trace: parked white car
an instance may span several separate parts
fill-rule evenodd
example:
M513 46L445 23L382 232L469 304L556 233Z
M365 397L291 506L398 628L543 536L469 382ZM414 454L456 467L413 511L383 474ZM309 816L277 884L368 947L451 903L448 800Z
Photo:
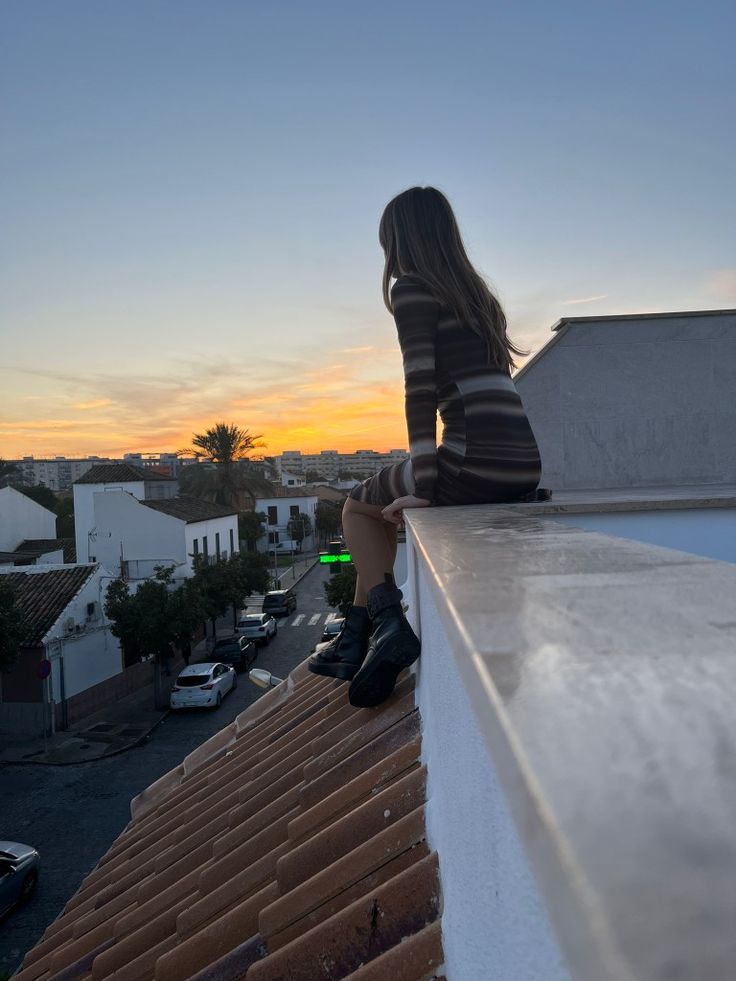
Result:
M219 662L209 663L193 664L185 668L180 674L171 690L170 699L171 710L199 707L219 708L225 695L237 687L237 676L233 667Z
M242 614L237 625L237 633L257 643L268 645L272 637L276 637L278 630L277 620L269 613L253 613L251 614Z
M296 541L286 540L276 543L268 544L268 550L269 554L288 554L293 555L299 553L301 549L300 543Z

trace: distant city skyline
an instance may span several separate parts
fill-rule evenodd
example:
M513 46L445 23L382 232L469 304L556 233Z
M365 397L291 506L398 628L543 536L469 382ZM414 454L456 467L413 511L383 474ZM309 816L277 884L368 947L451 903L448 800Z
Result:
M410 1L353 8L332 0L261 6L238 0L129 0L124 4L29 0L0 8L0 128L4 149L0 161L0 456L121 456L128 451L187 447L191 434L223 420L262 434L269 456L290 449L385 450L406 445L401 358L394 325L379 295L382 265L376 226L390 197L412 184L436 184L455 206L471 259L494 286L506 311L512 340L532 355L550 339L550 328L560 317L736 307L736 189L734 185L736 69L731 50L736 11L726 2L568 4Z

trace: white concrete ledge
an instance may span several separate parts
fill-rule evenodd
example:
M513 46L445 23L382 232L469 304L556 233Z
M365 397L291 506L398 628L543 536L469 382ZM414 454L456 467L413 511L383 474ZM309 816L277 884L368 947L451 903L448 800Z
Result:
M415 624L422 634L419 695L427 742L441 756L443 733L456 722L441 715L443 677L432 676L425 655L446 648L447 685L460 677L478 736L509 806L516 832L541 888L556 939L574 977L588 981L726 981L736 969L736 565L565 526L527 504L522 514L507 506L417 509L407 513L408 564ZM504 866L503 856L482 847L495 832L471 795L461 804L467 817L463 828L442 827L443 817L453 805L437 764L428 804L430 830L442 857L444 835L471 834L491 865L487 877ZM514 957L495 976L501 979L545 978L538 965L509 971ZM542 923L537 938L554 957ZM562 977L563 967L550 964L549 977ZM452 907L443 914L443 923L454 923ZM450 981L467 981L448 967Z

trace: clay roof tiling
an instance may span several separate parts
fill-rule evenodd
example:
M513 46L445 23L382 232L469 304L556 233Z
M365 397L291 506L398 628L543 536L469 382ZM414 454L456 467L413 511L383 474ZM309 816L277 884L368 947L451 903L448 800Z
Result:
M235 515L238 513L237 508L199 499L192 497L181 496L172 498L158 500L154 499L140 501L140 503L152 509L180 519L187 523L191 523Z
M53 540L43 539L37 539L25 540L19 545L15 551L17 553L22 553L23 557L38 557L45 553L59 550L63 550L63 558L65 563L76 563L76 550L74 538L62 538Z
M14 981L75 978L172 981L338 981L427 981L440 975L442 962L438 858L427 843L425 829L426 771L420 760L420 718L414 701L414 677L406 673L391 698L376 709L354 709L348 702L346 684L309 674L304 664L132 802L132 820L29 954Z
M64 568L55 568L45 571L3 573L4 581L9 581L13 588L16 604L20 610L24 621L24 633L20 646L35 647L40 645L44 637L95 570L96 566L91 564ZM37 566L33 569L43 569L43 566Z
M73 483L77 484L110 483L150 481L175 481L174 477L149 468L141 468L125 463L99 464L93 466Z

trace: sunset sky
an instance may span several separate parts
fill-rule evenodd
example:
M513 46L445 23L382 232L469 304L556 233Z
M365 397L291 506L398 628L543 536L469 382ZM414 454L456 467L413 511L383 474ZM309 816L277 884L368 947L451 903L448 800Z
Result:
M0 6L0 457L181 449L192 433L222 419L264 436L266 451L406 447L401 364L393 321L382 304L377 223L388 198L412 184L435 184L447 194L456 210L471 258L494 286L507 312L512 340L533 353L549 340L551 325L562 316L736 307L736 255L734 7L731 2L498 2L239 0L6 0Z

